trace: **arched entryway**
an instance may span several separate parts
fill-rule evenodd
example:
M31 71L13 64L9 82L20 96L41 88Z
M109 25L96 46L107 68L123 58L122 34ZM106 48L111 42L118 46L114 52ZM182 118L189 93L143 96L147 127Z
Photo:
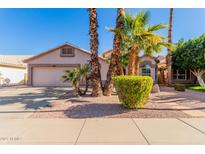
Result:
M151 76L151 68L149 64L145 64L145 65L141 67L141 75L144 76Z

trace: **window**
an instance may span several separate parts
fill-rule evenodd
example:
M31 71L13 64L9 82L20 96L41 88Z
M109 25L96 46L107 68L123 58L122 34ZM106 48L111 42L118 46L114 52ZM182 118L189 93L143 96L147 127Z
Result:
M151 72L150 65L147 65L147 64L143 66L142 69L142 76L151 76Z
M188 70L173 70L173 79L178 80L190 80L191 78L191 72Z
M61 57L73 57L74 56L74 52L73 48L67 47L66 48L62 48L61 52L60 56L61 54Z

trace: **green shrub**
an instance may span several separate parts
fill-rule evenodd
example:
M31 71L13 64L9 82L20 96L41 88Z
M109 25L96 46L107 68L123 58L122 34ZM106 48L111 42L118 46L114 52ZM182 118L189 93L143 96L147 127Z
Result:
M117 77L113 77L114 85L116 89L120 102L122 102L123 106L127 108L133 109L138 108L143 108L146 103L149 97L149 95L152 89L153 83L153 81L151 77L147 76L115 76Z
M175 84L174 87L176 91L185 91L186 87L184 84Z

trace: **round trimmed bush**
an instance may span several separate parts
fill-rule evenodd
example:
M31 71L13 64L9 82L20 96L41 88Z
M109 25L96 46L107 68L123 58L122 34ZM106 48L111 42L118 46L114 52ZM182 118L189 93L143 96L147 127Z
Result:
M128 76L124 75L126 76L119 76L113 77L114 85L119 98L120 102L122 102L123 106L127 108L134 109L139 108L143 108L147 101L151 92L153 84L153 80L151 77L147 76Z

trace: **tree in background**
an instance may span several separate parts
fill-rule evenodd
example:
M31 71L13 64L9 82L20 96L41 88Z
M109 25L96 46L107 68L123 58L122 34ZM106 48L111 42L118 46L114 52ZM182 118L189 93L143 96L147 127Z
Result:
M107 77L103 91L103 94L106 96L110 96L112 94L113 86L113 82L112 78L114 74L114 72L118 72L115 74L120 75L121 73L121 68L122 68L119 61L120 53L121 41L120 37L116 34L115 34L113 42L113 49L110 60L109 68L107 73ZM122 15L124 11L124 9L120 8L118 8L117 11L116 25L116 29L122 30Z
M200 37L188 40L189 41L180 40L177 45L176 48L173 53L172 60L173 64L172 65L174 69L189 70L196 76L198 81L201 86L205 86L205 84L202 78L202 77L205 72L205 34L204 34L200 36Z
M92 89L92 93L91 95L95 97L100 96L102 95L101 78L100 69L100 65L98 57L98 47L99 43L98 38L98 34L97 30L98 26L97 13L96 8L90 8L88 9L89 15L89 28L90 42L91 60L90 62L91 66L91 71Z

